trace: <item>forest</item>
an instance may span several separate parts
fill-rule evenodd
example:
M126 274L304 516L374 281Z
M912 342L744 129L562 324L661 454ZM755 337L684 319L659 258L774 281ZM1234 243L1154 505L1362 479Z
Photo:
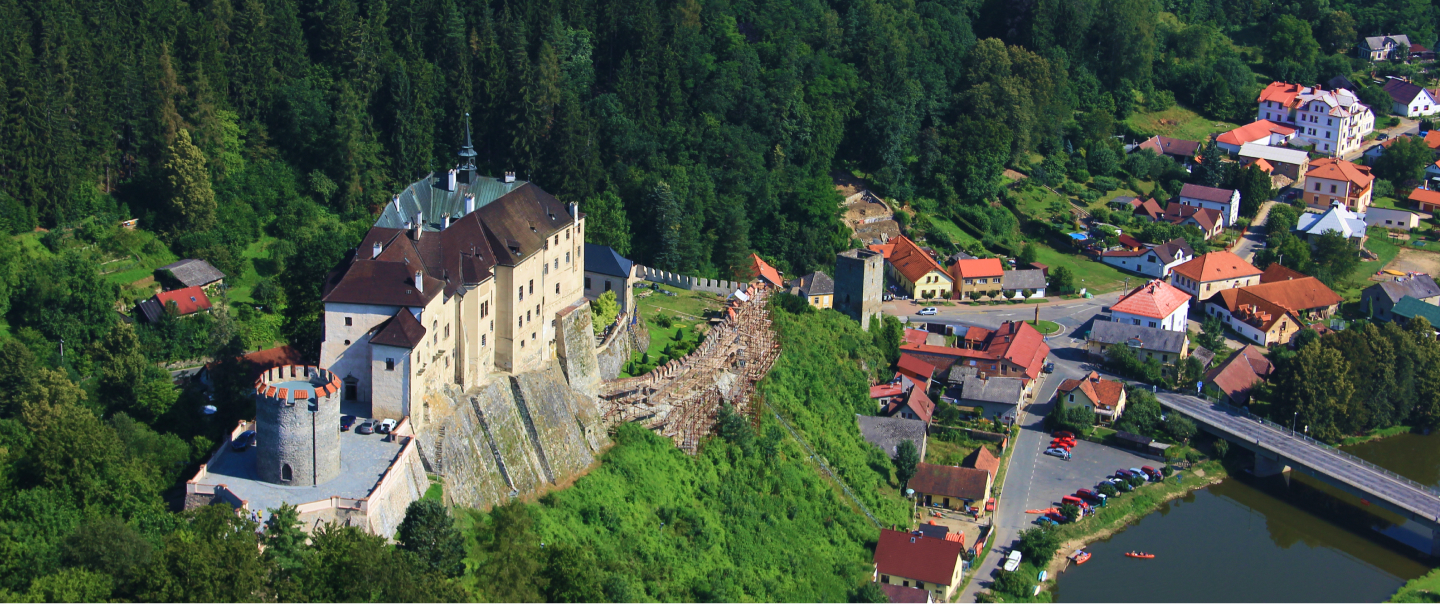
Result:
M1061 227L1036 218L1001 174L1008 169L1027 175L1025 188L1057 188L1083 200L1138 180L1173 195L1184 181L1245 187L1247 174L1218 168L1189 173L1124 155L1122 143L1147 134L1137 118L1182 108L1209 122L1249 122L1256 91L1274 77L1310 84L1360 72L1422 76L1405 64L1363 65L1351 52L1360 36L1401 33L1433 49L1437 10L1423 0L1039 0L1022 4L990 0L361 0L0 0L0 232L0 358L0 599L389 600L514 599L475 573L537 570L486 562L493 552L542 535L551 579L533 585L546 599L841 599L857 588L870 537L859 503L886 522L901 514L888 461L851 435L867 372L893 361L898 326L881 323L875 336L844 328L833 313L781 315L782 335L814 356L784 357L761 391L862 498L848 502L815 474L771 420L727 430L692 459L631 428L587 481L533 504L455 518L464 537L465 570L418 544L396 547L344 529L299 545L290 527L258 528L212 511L172 513L175 490L237 420L254 414L242 385L221 378L212 400L174 386L168 370L214 359L222 370L241 352L285 341L313 355L319 342L319 282L370 226L376 209L409 182L452 165L469 123L483 173L515 172L587 212L590 237L644 264L697 276L730 277L739 260L754 251L790 275L829 268L835 252L855 244L841 220L832 174L852 174L906 207L906 231L945 252L965 245L1013 255L1042 244ZM124 320L155 268L187 256L205 259L232 277L226 298L208 315L147 325ZM1347 398L1298 389L1276 405L1310 411L1345 432L1434 412L1373 403L1386 379L1355 369L1343 377L1362 394ZM1346 361L1360 368L1360 348L1316 343L1297 352L1296 371ZM1393 382L1402 394L1431 387L1399 366ZM1396 355L1427 344L1379 328ZM578 564L604 569L591 584L566 584ZM652 498L601 507L622 493L653 488ZM649 485L636 468L664 468L666 485ZM631 550L579 547L615 535ZM793 550L759 538L774 530L798 544ZM357 586L354 577L383 574L396 581ZM1147 239L1191 235L1155 230ZM1385 168L1398 179L1415 167ZM931 227L952 220L962 233Z

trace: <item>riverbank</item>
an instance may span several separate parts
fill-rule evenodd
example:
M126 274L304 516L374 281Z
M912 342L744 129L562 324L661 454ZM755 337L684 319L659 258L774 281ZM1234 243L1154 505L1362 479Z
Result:
M1419 603L1426 602L1434 602L1440 599L1440 569L1435 569L1423 576L1409 581L1396 592L1387 602Z
M1341 447L1356 445L1412 432L1413 427L1400 425L1387 428L1375 429L1364 435L1348 437L1344 439L1339 443Z
M1061 548L1047 566L1049 580L1045 584L1047 591L1069 562L1066 557L1076 550L1096 541L1109 537L1122 530L1132 522L1153 512L1166 502L1183 496L1193 491L1213 485L1228 477L1228 473L1221 462L1212 460L1200 463L1182 472L1184 480L1177 480L1177 476L1172 476L1159 483L1151 483L1129 493L1118 496L1114 501L1083 521L1060 526L1057 530L1062 542Z

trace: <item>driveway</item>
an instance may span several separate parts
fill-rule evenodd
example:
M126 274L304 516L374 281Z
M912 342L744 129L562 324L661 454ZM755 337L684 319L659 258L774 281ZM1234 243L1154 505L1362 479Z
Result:
M1401 117L1399 125L1392 128L1376 129L1375 132L1387 134L1391 138L1398 136L1410 134L1418 134L1419 130L1419 123L1416 119ZM1354 162L1359 162L1365 151L1382 142L1377 137L1366 142L1357 150L1346 155L1343 159ZM1377 122L1382 118L1377 116Z

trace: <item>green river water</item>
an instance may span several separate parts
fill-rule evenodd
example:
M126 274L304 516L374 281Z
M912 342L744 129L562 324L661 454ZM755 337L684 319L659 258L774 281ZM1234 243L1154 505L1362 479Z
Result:
M1169 503L1106 540L1091 545L1092 558L1084 566L1073 566L1059 577L1055 593L1057 601L1084 602L1382 602L1407 581L1440 564L1387 535L1401 539L1418 537L1390 517L1305 475L1258 479L1247 474L1232 478ZM1423 483L1440 485L1440 432L1426 436L1407 434L1346 448L1351 453ZM1124 557L1127 551L1143 551L1156 554L1154 559L1143 560Z

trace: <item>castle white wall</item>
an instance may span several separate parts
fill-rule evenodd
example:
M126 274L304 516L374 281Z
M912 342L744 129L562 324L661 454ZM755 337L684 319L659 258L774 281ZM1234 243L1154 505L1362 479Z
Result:
M356 380L357 400L369 403L371 390L371 355L368 332L391 317L402 307L336 303L326 303L323 318L324 337L321 347L320 366L333 372L344 380L348 378ZM347 317L351 324L346 326Z

